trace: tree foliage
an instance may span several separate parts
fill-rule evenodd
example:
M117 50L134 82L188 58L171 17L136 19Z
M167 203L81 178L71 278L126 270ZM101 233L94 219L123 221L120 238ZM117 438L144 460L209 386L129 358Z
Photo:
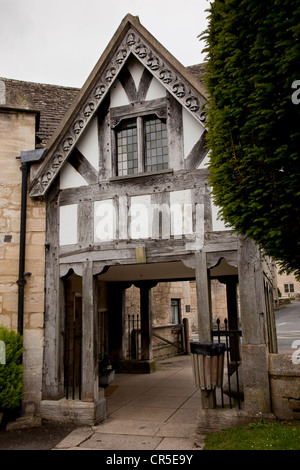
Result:
M206 41L207 63L206 85L210 95L208 110L208 145L211 151L210 175L214 200L221 209L222 218L239 233L253 239L264 249L265 253L277 260L283 269L300 272L300 180L299 176L300 160L300 105L293 104L292 95L295 91L292 86L295 81L300 80L300 4L298 0L216 0L210 5L208 30L201 36Z
M18 407L21 403L23 392L23 366L20 361L23 350L22 342L23 340L21 335L12 330L8 330L8 329L0 325L0 339L5 345L5 363L0 365L0 410L12 410Z

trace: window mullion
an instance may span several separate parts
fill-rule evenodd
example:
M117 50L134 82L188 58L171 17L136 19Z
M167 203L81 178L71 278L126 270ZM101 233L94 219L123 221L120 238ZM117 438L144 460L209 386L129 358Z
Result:
M145 170L144 148L144 128L143 121L142 117L137 117L137 130L138 150L138 172L144 172Z

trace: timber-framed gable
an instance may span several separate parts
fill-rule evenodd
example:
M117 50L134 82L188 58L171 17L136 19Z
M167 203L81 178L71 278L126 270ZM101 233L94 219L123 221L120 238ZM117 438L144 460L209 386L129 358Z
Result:
M143 101L153 77L162 85L170 96L174 97L177 102L201 124L205 123L205 105L206 101L204 88L168 53L157 42L141 25L136 17L127 14L115 36L116 41L109 45L108 49L103 55L81 92L64 124L50 142L44 161L36 171L32 172L30 187L31 198L45 195L54 180L68 159L86 128L100 110L105 107L109 93L117 79L123 84L130 103L137 103ZM132 56L143 65L144 69L138 89L126 65Z

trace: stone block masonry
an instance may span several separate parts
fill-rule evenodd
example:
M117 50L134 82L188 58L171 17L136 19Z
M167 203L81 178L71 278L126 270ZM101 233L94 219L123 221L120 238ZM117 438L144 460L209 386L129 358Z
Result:
M0 106L0 324L10 329L17 330L18 320L18 291L20 235L21 187L22 173L20 169L21 163L18 157L22 151L35 149L36 111L15 109L9 106ZM27 277L24 294L24 321L23 340L25 349L23 356L24 372L23 376L24 384L23 409L26 414L39 414L39 404L41 399L42 379L42 368L44 325L44 280L45 258L45 205L44 201L33 200L27 197L27 214L25 264L25 271L30 272L31 276Z
M176 281L174 282L160 282L152 290L153 327L157 327L161 326L170 325L171 321L171 299L180 299L180 316L181 320L186 317L189 321L190 335L198 330L197 318L196 281ZM220 283L216 280L211 280L212 299L212 313L214 323L219 316L222 323L227 314L226 293L226 289L225 285ZM139 296L139 290L133 286L126 291L126 315L135 315L140 313ZM190 309L185 309L187 305Z
M269 357L269 373L273 412L277 418L288 420L296 419L300 421L300 369L298 361L293 361L290 355L286 354L271 354Z

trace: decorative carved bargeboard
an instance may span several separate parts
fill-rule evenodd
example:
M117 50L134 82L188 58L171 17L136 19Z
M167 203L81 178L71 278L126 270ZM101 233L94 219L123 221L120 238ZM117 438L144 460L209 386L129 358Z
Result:
M165 87L182 105L186 109L200 122L204 124L206 116L205 107L206 102L204 97L190 87L186 83L174 70L170 65L163 61L148 43L142 39L137 32L131 29L109 63L100 76L89 95L82 105L79 112L61 141L47 158L47 163L42 166L43 170L34 183L31 192L31 197L44 195L51 182L57 175L81 135L87 124L94 115L126 61L130 54L133 54L146 68L152 72L159 82L163 83Z

